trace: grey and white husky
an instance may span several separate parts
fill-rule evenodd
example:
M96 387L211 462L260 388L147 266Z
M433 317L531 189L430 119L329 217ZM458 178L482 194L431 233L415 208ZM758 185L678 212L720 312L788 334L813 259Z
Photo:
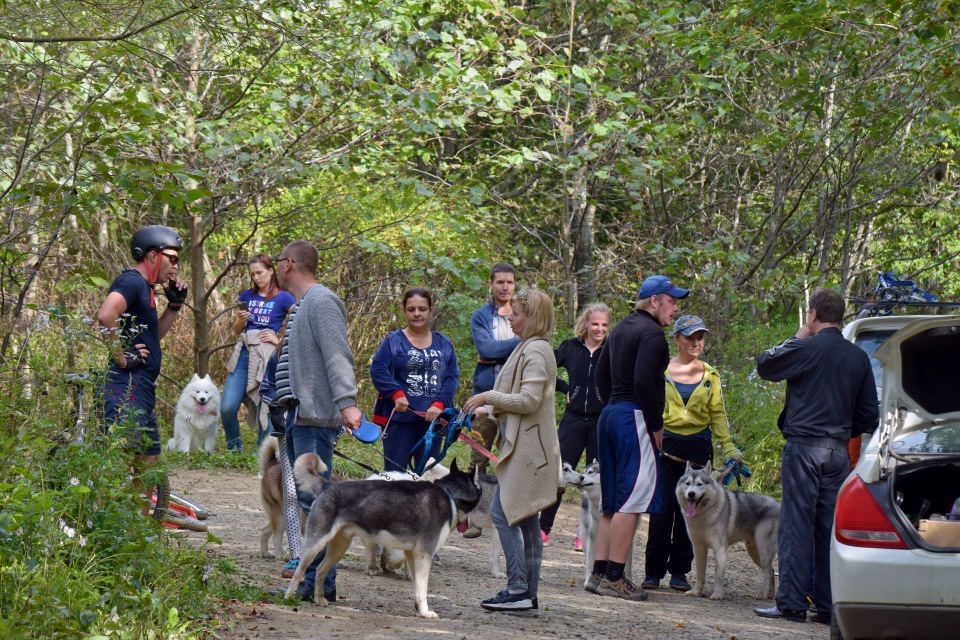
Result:
M710 463L698 471L688 464L676 487L676 493L693 547L696 570L696 585L688 593L699 597L703 593L708 549L713 551L715 562L715 583L711 599L718 600L724 598L724 582L727 559L727 547L742 540L751 558L762 570L762 583L757 598L770 598L774 597L774 571L773 562L777 549L777 534L780 511L780 503L771 497L755 493L727 491L712 477L712 467Z
M566 486L579 488L583 494L578 521L580 536L584 543L585 570L584 587L588 584L593 567L596 551L596 543L600 520L601 491L600 478L600 463L595 460L587 466L582 474L578 474L579 480L566 470L569 465L565 465L564 476ZM627 558L623 574L632 580L633 545L631 545Z
M427 587L434 554L442 546L453 527L464 520L480 499L480 488L476 478L458 470L455 461L450 468L450 474L434 483L403 480L371 480L329 483L319 474L327 469L317 454L309 453L299 456L294 467L294 474L299 491L314 495L314 500L307 519L301 561L285 593L286 598L293 597L311 562L325 546L327 552L317 571L321 577L344 556L354 536L361 536L365 543L403 549L413 577L415 606L420 616L426 618L438 618L427 606ZM315 590L315 601L318 605L327 606L320 588Z
M365 554L368 575L373 576L393 573L403 568L405 580L413 580L409 567L405 565L405 555L404 550L371 544L365 547ZM386 471L373 474L367 477L367 480L415 480L433 482L449 474L449 469L443 465L435 462L431 456L427 464L429 468L422 476L418 477L409 471Z

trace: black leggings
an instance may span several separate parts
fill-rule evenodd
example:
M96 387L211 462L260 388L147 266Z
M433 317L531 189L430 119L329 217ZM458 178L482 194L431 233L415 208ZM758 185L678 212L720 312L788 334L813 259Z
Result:
M575 416L568 411L563 414L559 427L559 444L562 461L576 467L585 450L587 455L586 461L588 465L598 458L597 424L599 419L599 415L587 418ZM563 492L560 491L556 502L541 512L540 519L540 529L548 534L552 529L556 514L559 508Z

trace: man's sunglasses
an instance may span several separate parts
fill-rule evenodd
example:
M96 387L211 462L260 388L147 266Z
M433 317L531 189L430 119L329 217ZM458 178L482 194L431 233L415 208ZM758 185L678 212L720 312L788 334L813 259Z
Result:
M162 251L158 252L165 256L169 260L172 265L176 265L179 263L180 259L179 255L174 253L167 253Z

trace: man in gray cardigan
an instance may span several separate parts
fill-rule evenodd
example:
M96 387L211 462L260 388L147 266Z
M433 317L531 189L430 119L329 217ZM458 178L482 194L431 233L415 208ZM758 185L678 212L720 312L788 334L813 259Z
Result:
M288 414L287 452L292 464L298 456L310 452L318 454L328 470L324 475L329 479L334 447L342 426L351 432L361 425L361 414L356 405L357 389L354 370L354 358L347 339L346 309L343 303L331 290L317 282L318 251L309 241L297 241L289 244L275 261L276 272L281 288L291 293L297 301L289 315L276 372L277 402L291 408ZM317 569L325 554L320 553L309 568L296 593L302 600L313 600ZM331 602L336 602L336 567L323 579L324 598ZM298 491L298 499L303 510L308 513L313 499Z

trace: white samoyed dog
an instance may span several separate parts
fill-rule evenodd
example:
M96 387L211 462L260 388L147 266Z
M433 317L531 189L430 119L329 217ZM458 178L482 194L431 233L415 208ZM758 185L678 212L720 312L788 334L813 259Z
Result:
M213 452L219 427L220 391L208 374L201 378L195 374L183 390L176 407L173 436L167 444L169 450L189 452L202 449L208 452Z

